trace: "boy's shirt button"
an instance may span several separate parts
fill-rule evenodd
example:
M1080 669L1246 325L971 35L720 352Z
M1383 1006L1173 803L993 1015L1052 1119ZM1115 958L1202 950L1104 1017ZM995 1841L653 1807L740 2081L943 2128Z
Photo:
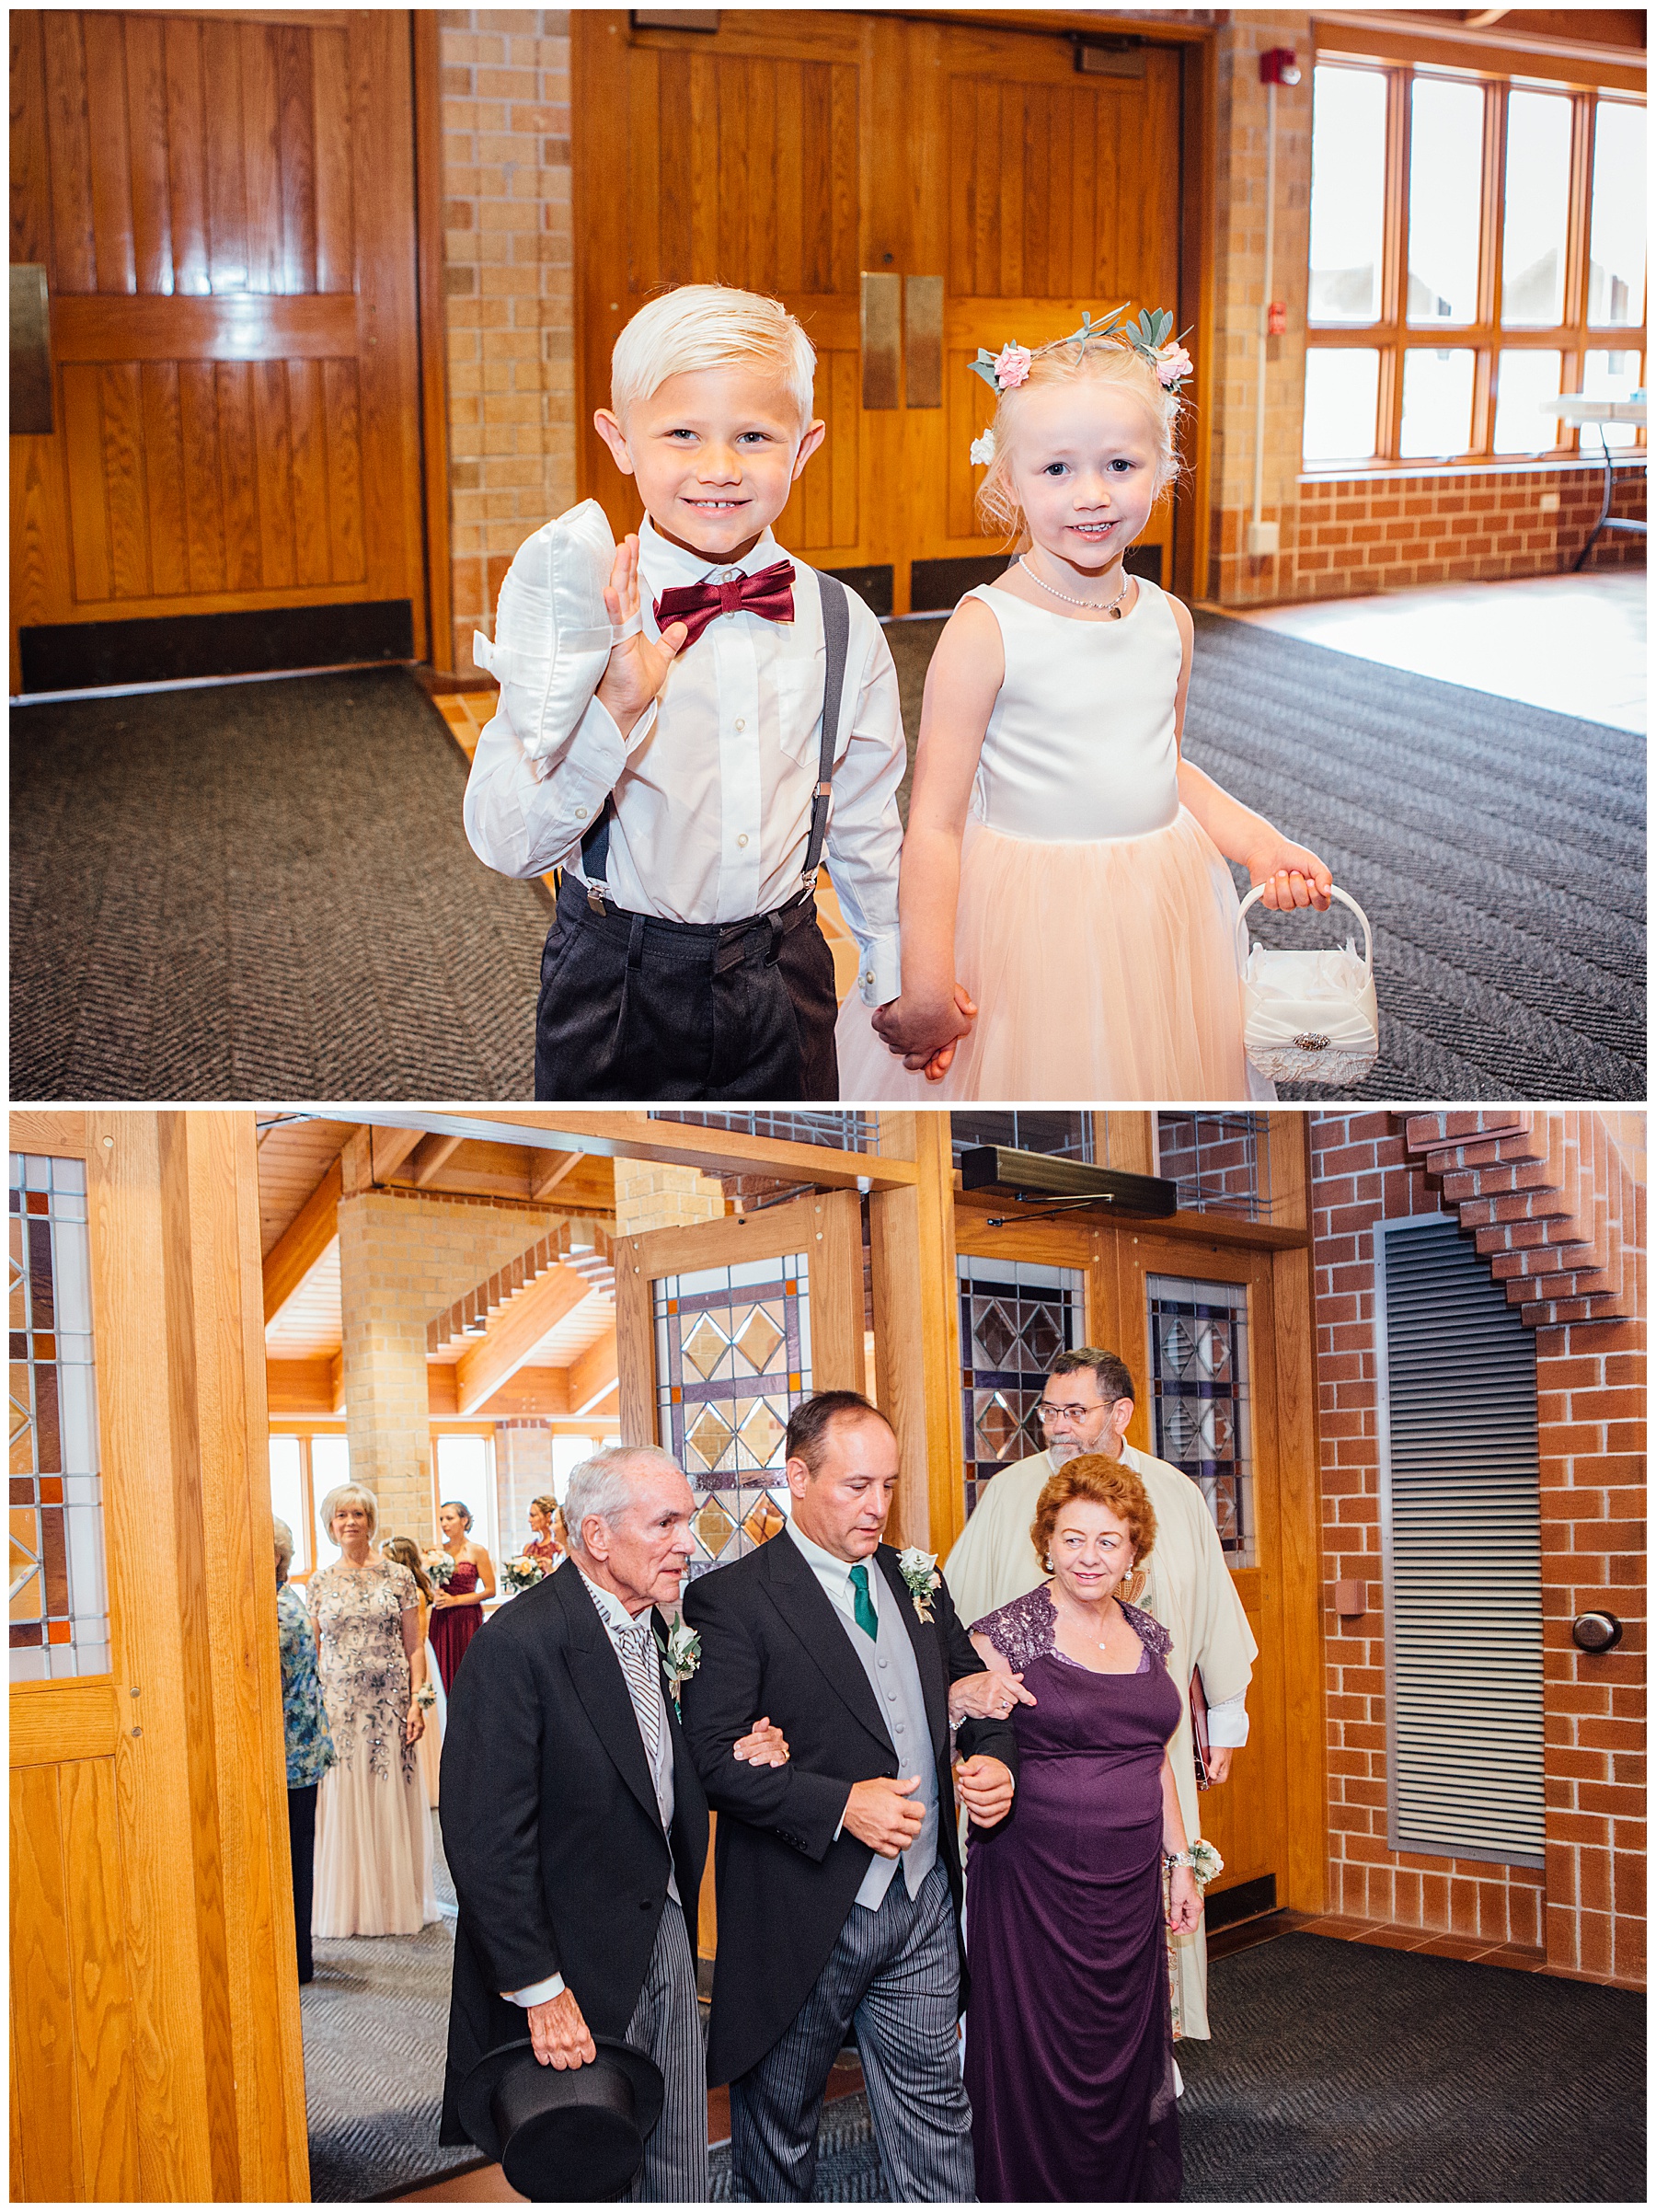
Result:
M583 820L587 818L587 809L579 806L574 809L574 815L577 820Z
M744 719L737 719L734 723L734 728L737 732L744 732L746 725Z
M736 842L740 847L745 847L749 841L747 834L739 834Z

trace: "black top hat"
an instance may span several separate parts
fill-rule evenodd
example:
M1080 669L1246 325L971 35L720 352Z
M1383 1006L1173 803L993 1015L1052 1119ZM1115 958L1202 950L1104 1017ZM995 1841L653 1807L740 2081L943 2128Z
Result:
M535 2059L530 2039L521 2039L489 2051L472 2068L460 2087L457 2110L466 2133L480 2149L500 2160L508 2183L532 2201L617 2201L630 2186L641 2167L645 2142L660 2118L664 2097L663 2077L648 2056L617 2039L595 2035L596 2060L562 2071Z

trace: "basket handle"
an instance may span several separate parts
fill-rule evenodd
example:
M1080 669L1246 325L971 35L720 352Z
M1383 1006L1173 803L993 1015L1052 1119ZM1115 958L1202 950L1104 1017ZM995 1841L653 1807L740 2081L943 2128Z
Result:
M1373 944L1372 928L1366 914L1352 897L1338 886L1330 884L1330 897L1345 904L1360 919L1364 934L1364 960L1367 975L1373 981ZM1266 885L1262 883L1252 888L1240 904L1236 921L1237 950L1241 963L1246 966L1249 947L1245 918L1249 909L1262 898Z

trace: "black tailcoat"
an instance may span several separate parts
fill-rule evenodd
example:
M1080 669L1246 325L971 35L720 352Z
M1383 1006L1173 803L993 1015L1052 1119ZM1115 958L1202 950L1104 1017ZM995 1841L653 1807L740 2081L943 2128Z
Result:
M561 1972L594 2033L622 2036L638 2004L673 1871L695 1955L699 1885L707 1850L707 1803L668 1693L665 1698L676 1797L670 1855L638 1725L620 1661L580 1573L571 1562L512 1601L487 1622L467 1649L450 1692L441 1779L441 1828L459 1904L441 2142L466 2143L456 2113L457 2086L485 2051L527 2034L524 2011L500 1996ZM667 1631L659 1613L652 1616L659 1637Z
M903 1773L874 1695L838 1613L793 1539L783 1532L747 1557L689 1584L683 1610L702 1639L702 1661L684 1690L685 1725L710 1804L719 1815L716 1847L719 1933L708 2054L708 2082L725 2083L754 2066L791 2024L832 1951L875 1853L847 1832L834 1839L854 1782ZM947 1706L949 1682L984 1669L941 1581L929 1597L933 1619L924 1623L897 1568L898 1551L883 1543L876 1555L880 1607L895 1606L915 1652L931 1733L939 1801L938 1858L948 1872L958 1917L962 1893ZM765 1714L790 1742L790 1761L780 1768L753 1768L731 1757L732 1743ZM1016 1740L1010 1722L967 1720L957 1732L961 1755L990 1754L1018 1772ZM966 2001L963 1955L960 2002Z

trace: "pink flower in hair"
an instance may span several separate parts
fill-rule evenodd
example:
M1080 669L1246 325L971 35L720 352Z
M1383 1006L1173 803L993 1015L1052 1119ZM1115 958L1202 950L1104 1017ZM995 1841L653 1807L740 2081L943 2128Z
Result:
M1029 350L1013 341L1005 345L993 364L997 386L1003 390L1015 388L1024 384L1029 375L1031 357Z
M1179 341L1169 341L1157 349L1153 356L1158 380L1165 387L1173 386L1193 374L1193 363L1187 350Z

